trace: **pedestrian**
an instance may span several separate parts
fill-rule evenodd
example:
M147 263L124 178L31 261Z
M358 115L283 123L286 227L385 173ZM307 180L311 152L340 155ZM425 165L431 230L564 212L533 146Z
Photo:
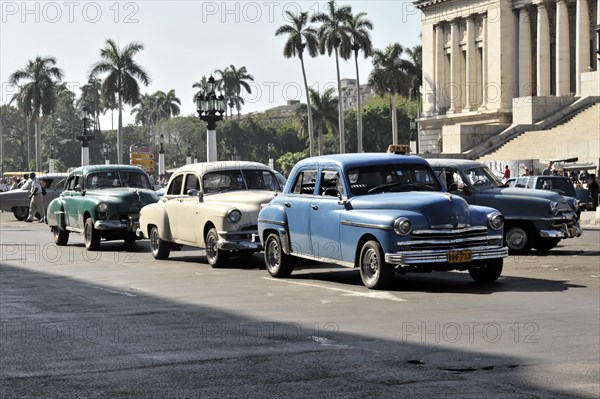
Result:
M528 176L529 174L529 169L527 168L525 168L525 170L522 176Z
M31 181L32 181L31 185L29 199L30 197L29 213L29 217L24 221L28 222L32 222L34 216L37 212L40 216L39 223L42 223L46 221L44 205L43 204L43 188L39 180L36 176L34 172L31 172L30 177Z
M30 174L25 173L23 176L22 180L21 180L19 188L23 189L24 190L29 190L31 187L31 181Z
M594 209L598 207L599 186L596 180L596 175L594 174L589 174L589 180L587 186L588 189L592 200L593 207Z
M1 192L9 191L10 187L6 178L3 178L2 180L1 178L0 191Z
M12 183L10 189L11 190L17 189L19 186L19 182L20 184L19 178L17 176L13 176L12 181Z
M510 175L510 170L508 165L505 166L504 175L504 179L509 179L511 174Z
M542 172L542 175L552 175L553 173L552 169L553 167L554 162L549 160L548 165Z

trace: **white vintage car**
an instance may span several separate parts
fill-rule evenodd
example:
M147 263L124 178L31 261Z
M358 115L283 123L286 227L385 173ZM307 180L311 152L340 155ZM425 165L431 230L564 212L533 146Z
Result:
M257 218L261 205L270 202L282 189L273 171L267 166L261 163L242 161L224 161L192 164L181 167L171 176L165 193L158 202L143 207L140 213L140 226L137 232L138 236L150 239L151 252L155 259L168 259L171 249L184 245L205 248L208 262L214 268L224 266L232 255L247 255L263 250L260 241L257 237Z

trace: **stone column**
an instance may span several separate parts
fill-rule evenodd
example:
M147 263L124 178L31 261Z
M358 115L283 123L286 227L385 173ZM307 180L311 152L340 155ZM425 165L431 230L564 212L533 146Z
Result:
M445 39L444 34L444 27L441 23L435 26L435 101L435 110L439 115L445 108L445 100L444 96L445 80L445 71L444 67L445 63L444 44Z
M550 29L548 16L548 12L544 3L542 2L537 4L537 96L549 96L551 93L551 68L550 45Z
M569 37L569 21L568 10L566 0L557 0L556 7L556 96L563 96L570 93L570 60Z
M487 14L482 14L482 32L483 30L482 39L483 44L482 51L482 81L481 83L483 87L482 93L482 97L481 101L480 110L484 110L487 109L488 94L488 90L487 85L489 84L488 69L488 39L487 18Z
M464 85L466 98L466 106L467 110L473 110L477 104L477 98L478 86L482 82L477 82L476 75L476 58L475 35L475 22L472 16L467 17L466 50L466 81Z
M576 40L575 44L576 58L575 74L576 88L576 95L581 95L581 73L587 72L590 64L589 44L590 40L589 31L589 20L590 16L587 0L577 0L576 7Z
M519 97L532 96L532 59L531 36L531 28L528 10L525 8L521 8L519 14L519 38L518 55L519 59L518 82L519 88L518 93Z
M456 113L461 111L461 98L463 94L460 90L461 89L460 76L460 61L459 32L460 30L459 19L454 19L451 23L451 54L450 83L450 106L449 113Z

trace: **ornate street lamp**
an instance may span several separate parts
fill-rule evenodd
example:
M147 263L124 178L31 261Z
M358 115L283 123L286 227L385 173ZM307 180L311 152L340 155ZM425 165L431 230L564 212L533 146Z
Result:
M110 164L110 161L108 155L108 146L105 144L104 143L102 149L105 162L106 165Z
M222 119L226 109L226 101L222 94L217 96L215 92L215 81L211 74L207 84L206 93L201 93L197 96L196 101L197 111L201 120L207 123L207 162L217 161L216 123Z
M87 107L83 107L82 111L83 111L82 121L83 123L83 130L82 135L76 136L77 140L81 141L81 166L89 165L89 142L94 139L94 136L90 133L89 128L89 120Z
M165 173L165 164L164 143L164 134L161 133L159 137L159 144L160 146L158 156L158 171L159 179L163 180Z

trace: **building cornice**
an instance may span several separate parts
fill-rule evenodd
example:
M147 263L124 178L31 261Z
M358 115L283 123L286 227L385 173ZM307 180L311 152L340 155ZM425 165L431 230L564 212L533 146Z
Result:
M453 0L416 0L418 1L413 1L413 4L419 9L426 7L443 3L447 3Z

